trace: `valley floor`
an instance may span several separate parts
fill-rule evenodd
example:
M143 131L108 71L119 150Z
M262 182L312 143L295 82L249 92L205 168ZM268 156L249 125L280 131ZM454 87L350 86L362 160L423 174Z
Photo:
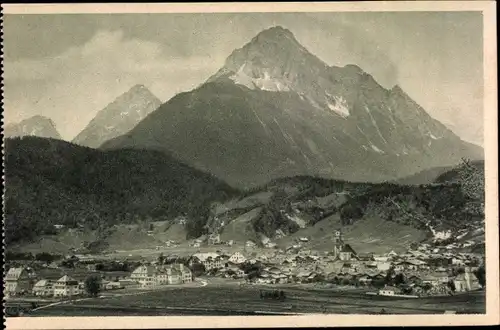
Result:
M341 290L307 285L292 285L270 286L243 285L237 281L215 280L205 280L199 279L197 283L187 287L176 287L170 286L148 291L135 291L116 293L109 292L97 298L83 298L68 302L44 306L25 315L26 316L72 316L171 315L252 315L317 313L340 314L378 314L382 312L389 314L442 314L446 311L454 311L458 313L475 314L485 313L485 291L478 291L443 297L430 297L415 299L393 298L366 295L366 289L345 289ZM286 301L262 300L259 293L261 289L279 289L285 291L287 296ZM16 304L12 300L8 305Z

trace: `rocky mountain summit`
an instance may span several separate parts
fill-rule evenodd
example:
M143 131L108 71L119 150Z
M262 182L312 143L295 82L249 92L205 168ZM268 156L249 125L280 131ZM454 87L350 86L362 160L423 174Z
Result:
M376 182L398 179L428 168L457 165L463 157L475 160L483 158L483 149L464 141L430 115L397 85L388 90L378 84L372 76L355 65L341 67L329 66L312 54L298 42L290 31L281 27L274 27L261 32L247 44L231 53L224 66L198 88L175 96L126 134L103 144L104 149L132 148L165 150L186 163L213 174L235 186L250 187L262 184L276 178L297 175L311 175L351 181Z
M126 133L149 114L155 110L161 105L161 101L154 95L143 85L135 85L129 90L117 98L111 103L99 112L93 120L71 141L79 145L96 148L106 141L110 139Z

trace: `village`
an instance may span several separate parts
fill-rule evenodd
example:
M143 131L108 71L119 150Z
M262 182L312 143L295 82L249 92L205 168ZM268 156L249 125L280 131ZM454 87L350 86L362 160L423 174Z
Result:
M253 242L247 241L243 250L230 253L225 252L218 237L211 236L204 242L194 242L198 247L202 244L222 247L216 252L199 252L183 255L174 254L168 255L161 253L151 260L100 260L98 256L72 254L59 261L47 262L22 260L12 261L4 280L4 296L9 300L29 297L54 300L95 295L101 292L118 292L125 290L153 290L167 286L183 286L202 279L206 284L215 279L245 285L279 286L313 284L327 286L338 289L355 288L363 289L369 294L388 296L426 297L451 295L457 293L484 289L484 256L472 253L457 252L458 245L439 246L423 243L401 255L391 250L382 255L367 253L357 253L350 245L345 243L340 231L335 234L332 251L321 252L307 248L308 238L302 237L285 250L274 247L260 248ZM97 289L89 289L89 278L93 278L97 284Z

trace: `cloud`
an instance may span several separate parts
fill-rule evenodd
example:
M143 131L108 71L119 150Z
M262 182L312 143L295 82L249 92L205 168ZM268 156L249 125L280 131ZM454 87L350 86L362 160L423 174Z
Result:
M165 101L176 93L194 88L217 69L213 62L204 57L193 56L176 58L164 56L161 43L136 39L126 39L121 29L112 31L99 31L83 45L70 48L57 56L35 60L6 61L4 66L5 90L5 122L13 122L37 114L48 116L54 120L63 138L71 139L106 105L134 85L140 83L145 84L161 99Z

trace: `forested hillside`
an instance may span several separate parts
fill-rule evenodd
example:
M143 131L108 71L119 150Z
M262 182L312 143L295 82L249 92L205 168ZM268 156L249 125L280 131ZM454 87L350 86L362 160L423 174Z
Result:
M82 227L91 229L106 228L114 224L148 221L167 220L180 215L187 215L188 219L205 218L213 201L221 201L237 194L236 190L210 175L201 172L179 162L164 153L153 151L131 150L119 150L104 152L58 140L32 137L7 139L5 143L5 226L7 243L35 238L40 235L54 233L54 225L61 224L70 227ZM197 222L193 220L187 223L188 228Z

